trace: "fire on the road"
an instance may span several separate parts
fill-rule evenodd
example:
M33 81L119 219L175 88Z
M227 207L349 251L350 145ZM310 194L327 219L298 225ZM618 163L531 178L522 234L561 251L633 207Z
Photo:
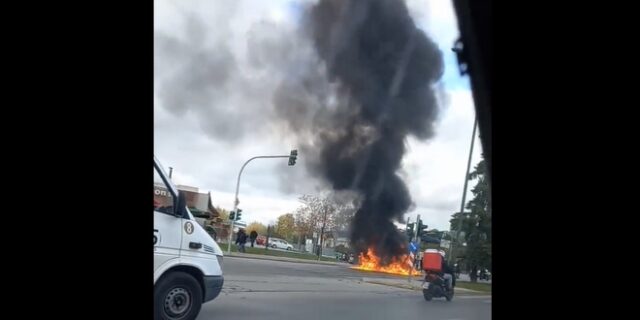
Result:
M390 264L386 266L381 266L380 259L374 252L370 247L365 254L361 253L359 256L359 265L351 268L355 269L380 272L403 275L409 275L412 268L411 264L411 260L406 254L398 259L394 258ZM417 272L413 272L414 274Z

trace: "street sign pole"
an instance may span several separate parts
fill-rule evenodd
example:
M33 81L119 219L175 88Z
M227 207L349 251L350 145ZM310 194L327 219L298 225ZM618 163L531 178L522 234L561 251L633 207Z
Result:
M418 251L418 247L412 242L409 242L409 254L407 258L408 260L409 258L410 268L408 278L408 282L411 288L413 286L411 285L412 279L412 275L415 264L415 259Z

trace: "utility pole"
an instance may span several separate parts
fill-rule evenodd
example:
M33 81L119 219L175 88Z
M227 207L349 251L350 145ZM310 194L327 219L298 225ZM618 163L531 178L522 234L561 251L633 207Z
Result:
M458 240L458 245L461 245L460 235L462 230L462 222L464 218L464 206L466 201L467 187L468 185L470 168L472 157L476 132L478 122L476 117L473 128L472 134L469 154L465 176L462 198L460 209L459 216L458 226L456 234L456 240ZM451 251L449 255L449 263L454 262L454 254L456 247L453 243L453 237L452 240Z
M418 214L417 217L416 222L414 226L414 242L419 244L421 239L420 238L418 234L418 232L421 230L418 230L420 221L420 214Z

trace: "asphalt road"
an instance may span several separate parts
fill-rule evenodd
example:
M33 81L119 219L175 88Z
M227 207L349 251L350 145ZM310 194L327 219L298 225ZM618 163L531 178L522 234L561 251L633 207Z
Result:
M352 270L347 264L339 266L319 265L239 258L224 257L224 270L225 281L222 293L213 301L204 305L197 320L214 319L249 319L253 320L286 319L349 319L385 319L486 320L491 319L491 296L456 296L452 302L447 302L443 299L435 299L430 302L425 301L420 292L387 286L362 282L363 278L387 278L395 276Z

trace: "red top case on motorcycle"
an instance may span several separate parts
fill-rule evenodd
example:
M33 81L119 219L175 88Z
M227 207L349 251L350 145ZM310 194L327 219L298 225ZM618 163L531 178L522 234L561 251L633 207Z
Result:
M439 253L435 252L425 252L423 257L422 264L422 268L426 271L437 272L441 272L442 264L442 257Z

